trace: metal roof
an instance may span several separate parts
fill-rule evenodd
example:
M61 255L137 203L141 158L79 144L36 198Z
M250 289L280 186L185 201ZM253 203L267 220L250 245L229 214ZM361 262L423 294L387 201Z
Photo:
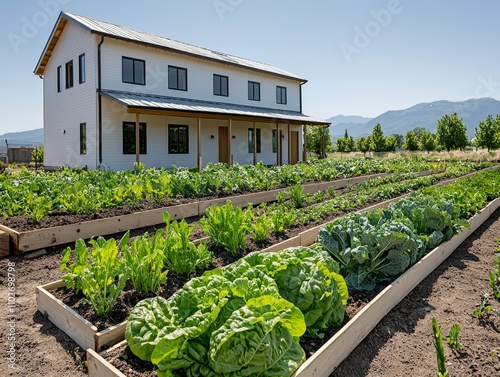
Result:
M42 55L35 69L35 74L41 75L63 28L67 20L71 21L93 33L101 35L134 42L200 58L237 66L281 76L303 82L308 82L304 78L267 64L223 53L182 42L121 26L62 11Z
M106 97L128 108L165 110L224 115L230 116L258 118L267 120L292 122L304 124L323 125L331 124L325 120L305 115L300 112L248 106L223 103L172 97L109 90L105 90L101 93Z

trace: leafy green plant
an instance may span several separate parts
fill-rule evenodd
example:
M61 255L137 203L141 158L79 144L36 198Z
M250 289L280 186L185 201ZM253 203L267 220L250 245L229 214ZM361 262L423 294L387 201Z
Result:
M204 218L200 222L204 233L210 236L211 242L216 246L222 247L231 254L235 255L247 246L246 238L251 229L251 222L252 214L250 210L245 211L241 208L234 208L230 201L226 201L225 207L216 205L211 207L206 210Z
M89 266L90 255L89 251L83 239L78 239L75 244L75 260L70 264L70 259L72 250L69 246L64 250L60 265L61 270L65 271L65 275L63 275L62 279L66 284L66 288L75 290L75 294L79 294L82 290L82 279L85 269Z
M494 295L496 299L500 299L500 253L496 253L496 258L493 263L494 263L496 269L493 271L489 271L489 284L492 289Z
M201 268L213 262L213 254L208 249L205 243L201 243L196 246L189 238L194 228L188 225L184 218L181 222L176 221L170 222L170 216L168 212L164 212L163 219L166 225L164 233L166 234L163 246L163 255L166 265L172 270L178 273L195 273L197 268Z
M257 216L252 224L252 229L251 231L254 237L256 243L260 243L264 242L272 228L273 224L271 219L267 217L266 213L261 215Z
M461 329L461 328L458 324L454 323L451 328L449 334L446 339L446 341L452 349L459 351L461 347L461 345L458 339Z
M166 283L168 271L164 271L163 239L163 232L159 229L151 239L147 232L142 236L136 237L130 246L123 244L123 254L126 265L130 271L130 278L134 288L138 291L147 293L152 292L157 292L162 284Z
M448 377L449 375L446 369L446 358L443 345L443 341L440 327L438 326L435 318L433 316L432 321L432 327L434 335L434 346L436 350L437 362L437 368L436 377Z
M280 191L277 195L276 198L276 202L279 204L283 204L285 200L285 193L284 191Z
M304 196L303 191L304 187L301 185L294 185L290 190L289 194L294 204L295 208L300 208L304 207Z
M316 202L320 203L324 201L326 194L326 192L324 191L316 191L318 192L314 193L314 198Z
M486 293L487 294L484 294L479 305L477 305L473 312L471 314L472 317L482 320L484 319L487 313L491 312L497 314L495 315L500 315L500 312L493 308L493 306L489 304L490 295Z

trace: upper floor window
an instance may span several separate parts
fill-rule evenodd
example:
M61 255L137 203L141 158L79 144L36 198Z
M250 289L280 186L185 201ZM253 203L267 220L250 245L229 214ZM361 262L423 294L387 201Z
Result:
M173 66L168 66L168 85L169 89L180 90L187 91L187 69Z
M79 84L85 83L86 79L85 60L85 54L81 54L80 56L79 54Z
M224 96L228 97L228 78L229 77L216 74L214 74L213 79L213 91L214 95Z
M62 88L62 66L58 66L57 69L57 92L61 92Z
M136 122L123 122L123 154L136 154ZM147 132L146 123L139 123L139 142L140 154L147 154Z
M146 64L144 60L134 59L135 58L122 57L122 80L124 83L128 83L141 85L145 85L145 64Z
M189 150L188 125L168 125L168 154L188 154Z
M276 102L279 104L287 104L287 89L286 87L278 86L276 88Z
M72 60L66 63L66 65L65 80L66 78L66 89L72 88L73 86L73 60Z
M248 98L249 100L260 101L260 83L251 81L248 81Z

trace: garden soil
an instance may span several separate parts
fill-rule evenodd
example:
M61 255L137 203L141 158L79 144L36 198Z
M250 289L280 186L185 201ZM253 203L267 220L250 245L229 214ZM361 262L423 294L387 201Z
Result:
M498 210L441 265L388 314L331 376L347 376L436 376L436 355L433 344L431 318L435 316L445 338L454 322L461 326L459 340L462 345L460 351L453 351L446 343L447 368L450 376L500 376L500 317L490 312L482 321L470 315L485 293L490 292L488 281L488 271L493 269L496 241L500 236L500 210ZM59 269L62 248L47 249L47 254L31 259L27 254L0 260L0 376L63 376L80 377L86 376L85 351L36 310L35 290L37 286L59 279L63 273ZM15 264L15 279L16 301L14 306L8 306L7 274L8 263ZM357 300L351 300L345 317L352 317L368 300L359 295ZM15 364L13 368L9 368L9 335L15 335ZM313 353L319 344L305 347L308 354ZM500 303L492 298L489 302L500 311Z

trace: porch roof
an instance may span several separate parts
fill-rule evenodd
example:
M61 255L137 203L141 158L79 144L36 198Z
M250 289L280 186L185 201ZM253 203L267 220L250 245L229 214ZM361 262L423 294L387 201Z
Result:
M190 99L128 92L109 90L103 90L102 95L114 101L127 108L129 112L160 111L185 112L184 116L198 116L202 114L237 118L251 118L256 121L266 121L283 122L316 125L329 125L330 123L322 119L306 115L296 111L282 110L241 105Z

